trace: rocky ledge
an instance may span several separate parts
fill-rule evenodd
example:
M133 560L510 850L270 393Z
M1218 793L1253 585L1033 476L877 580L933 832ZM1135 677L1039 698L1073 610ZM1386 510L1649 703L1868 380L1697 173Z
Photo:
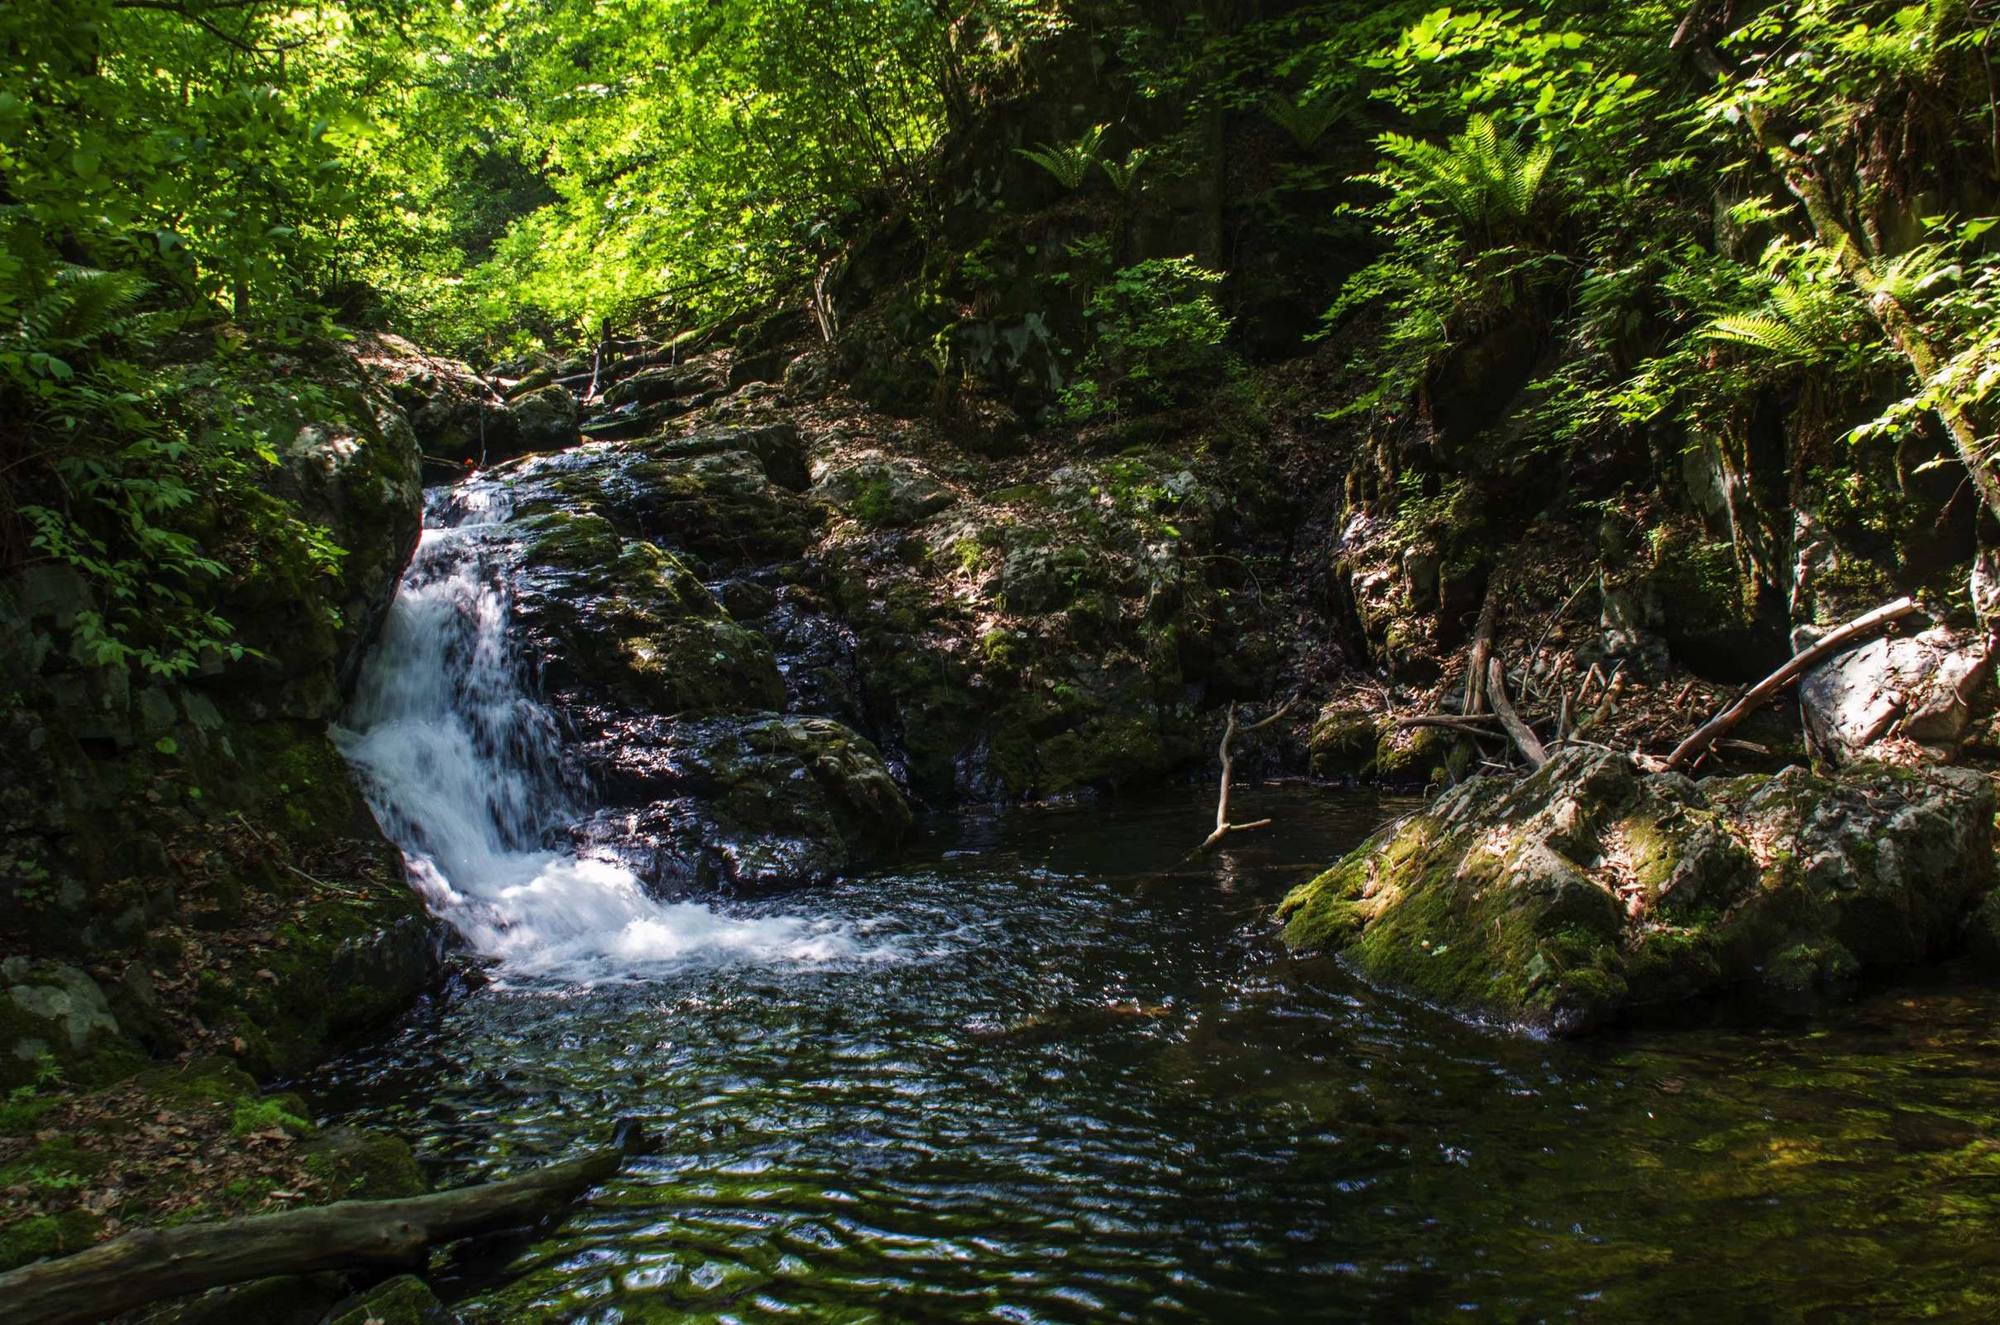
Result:
M1338 954L1367 978L1460 1012L1566 1035L1737 990L1785 1008L1840 997L1863 971L1900 967L1946 955L1966 945L1992 948L1995 792L1987 776L1963 769L1860 765L1827 777L1796 766L1775 775L1706 779L1644 772L1631 758L1608 751L1573 747L1524 780L1476 777L1388 828L1283 901L1281 913L1289 946Z

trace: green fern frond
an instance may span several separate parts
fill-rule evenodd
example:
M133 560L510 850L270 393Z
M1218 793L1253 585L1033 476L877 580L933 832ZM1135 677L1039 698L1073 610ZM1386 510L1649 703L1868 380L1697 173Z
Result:
M1047 143L1038 148L1015 148L1015 153L1037 164L1066 188L1073 191L1081 188L1087 180L1093 165L1097 164L1108 125L1101 124L1090 127L1075 144Z
M107 271L64 263L55 270L52 286L22 306L16 329L18 339L32 349L80 345L118 332L127 317L151 288L148 282L133 273Z
M1749 347L1788 361L1810 363L1824 356L1821 346L1784 317L1769 313L1742 313L1716 317L1697 333L1706 340Z
M1337 123L1348 114L1351 105L1350 100L1322 93L1295 101L1275 94L1266 99L1262 111L1269 119L1287 132L1301 148L1311 149Z
M1531 217L1554 159L1553 147L1542 143L1526 151L1486 115L1474 114L1463 131L1442 147L1392 132L1377 140L1383 155L1402 168L1411 188L1440 202L1469 227L1477 229L1522 225Z

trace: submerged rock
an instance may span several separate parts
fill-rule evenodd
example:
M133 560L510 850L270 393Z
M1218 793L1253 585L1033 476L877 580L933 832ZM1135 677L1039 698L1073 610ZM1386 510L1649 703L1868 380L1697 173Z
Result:
M1992 886L1995 795L1991 781L1966 770L1864 767L1829 778L1795 767L1777 775L1703 781L1643 773L1630 758L1604 751L1571 748L1526 780L1475 778L1380 833L1327 872L1288 895L1280 909L1289 946L1341 953L1367 977L1457 1010L1565 1034L1587 1031L1641 1010L1743 987L1784 1005L1839 995L1863 969L1901 966L1943 954L1963 939L1968 912Z

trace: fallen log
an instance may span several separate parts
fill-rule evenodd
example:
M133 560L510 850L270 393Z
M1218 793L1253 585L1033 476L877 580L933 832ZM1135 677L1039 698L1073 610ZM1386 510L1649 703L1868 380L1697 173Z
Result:
M421 1266L429 1248L477 1234L530 1225L569 1206L586 1191L612 1177L643 1145L638 1127L622 1124L617 1145L503 1180L412 1198L352 1200L281 1213L131 1232L70 1256L37 1262L0 1275L0 1325L75 1325L102 1320L153 1302L271 1276L354 1269L405 1270Z
M1504 667L1500 659L1494 658L1489 661L1487 695L1503 727L1533 768L1541 768L1549 761L1546 749L1532 730L1520 719L1507 694Z
M1662 764L1666 772L1685 768L1760 706L1800 676L1855 641L1867 637L1916 612L1917 604L1907 596L1878 608L1835 629L1793 657L1682 741Z

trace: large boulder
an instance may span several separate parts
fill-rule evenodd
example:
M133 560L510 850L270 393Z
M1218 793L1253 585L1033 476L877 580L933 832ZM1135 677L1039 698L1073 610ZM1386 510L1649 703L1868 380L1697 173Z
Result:
M1992 674L1992 650L1940 627L1911 637L1878 639L1832 659L1809 674L1800 684L1799 697L1806 725L1819 749L1840 762L1852 762L1885 737L1900 736L1945 758L1955 752L1970 731L1982 691Z
M899 528L918 524L953 504L954 496L919 464L872 451L837 463L823 462L815 466L814 495L838 511L872 528Z
M649 882L671 891L719 888L739 892L824 883L901 842L914 823L908 803L874 746L840 723L829 719L767 715L692 721L636 715L605 726L582 749L606 808L578 831L584 844L611 848Z
M1365 976L1453 1009L1562 1034L1580 1033L1637 1012L1743 988L1788 1005L1843 993L1863 969L1899 967L1942 954L1961 941L1969 913L1992 886L1995 792L1988 778L1966 770L1863 767L1829 778L1795 767L1777 775L1703 781L1645 773L1628 757L1593 749L1569 749L1526 779L1475 778L1389 828L1283 901L1284 936L1291 947L1339 953Z
M568 707L612 705L644 712L694 714L775 708L783 704L786 692L768 641L737 623L678 557L646 541L622 538L604 516L549 513L523 521L523 567L515 588L514 618L537 659L542 685Z

